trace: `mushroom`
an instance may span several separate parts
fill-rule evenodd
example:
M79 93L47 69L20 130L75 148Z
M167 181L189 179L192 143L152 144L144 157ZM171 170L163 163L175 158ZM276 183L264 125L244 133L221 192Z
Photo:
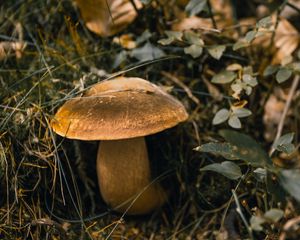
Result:
M147 149L144 137L170 128L187 119L188 115L184 107L180 102L157 86L140 78L117 77L111 80L101 82L93 86L82 96L69 100L59 109L51 123L53 130L61 136L73 139L88 140L102 140L98 149L97 162L97 172L100 191L105 202L115 210L121 212L127 211L128 214L145 214L161 206L167 200L167 195L163 188L156 182L151 182L151 175Z

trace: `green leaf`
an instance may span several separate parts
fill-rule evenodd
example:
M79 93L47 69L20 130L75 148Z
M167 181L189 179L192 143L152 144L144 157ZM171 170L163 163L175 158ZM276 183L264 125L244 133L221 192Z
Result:
M229 117L230 113L229 110L228 110L224 108L220 110L215 114L215 115L212 122L213 125L217 125L222 123L226 121Z
M226 48L226 46L224 45L218 45L216 46L212 46L207 48L209 54L214 58L218 60L220 59L222 55Z
M152 37L152 34L148 29L144 31L136 40L136 44L139 45L144 42L145 42Z
M178 31L165 31L165 34L169 37L167 38L172 38L177 40L182 41L182 39L183 33Z
M268 155L261 147L256 141L249 136L245 134L240 133L236 131L230 130L220 130L220 134L227 142L233 146L234 146L234 157L245 161L252 165L257 167L272 166L272 162Z
M240 82L237 82L237 81L233 84L231 84L231 89L236 93L241 94L239 93L243 90L243 86L244 84Z
M239 159L235 156L233 147L231 144L227 143L210 142L212 143L207 143L199 146L194 149L195 150L201 152L211 153L215 154L220 155L229 160L235 160Z
M200 171L213 171L219 173L228 178L232 180L234 180L239 179L242 175L242 173L240 167L236 164L232 162L228 161L225 161L221 163L214 163L206 166L200 169Z
M202 47L204 46L204 42L197 33L189 31L185 31L187 32L184 32L184 37L187 41L189 44L193 44L198 45Z
M268 28L272 25L272 20L271 16L270 16L263 18L257 22L256 26L259 28L259 27Z
M175 39L172 37L171 38L167 38L161 39L158 41L158 43L165 46L166 45L168 45L172 43Z
M165 31L165 33L168 37L169 38L165 38L158 41L158 43L159 43L163 45L168 45L172 43L172 42L176 40L181 41L182 41L183 32L182 34L182 32L174 31Z
M160 58L166 55L165 54L161 49L160 49L151 44L152 43L147 42L143 47L137 48L132 50L131 53L131 57L137 58L140 61L148 61Z
M149 4L152 0L141 0L141 2L145 5Z
M237 76L235 72L224 70L226 71L223 71L217 74L213 77L211 81L212 83L223 84L229 83L233 81L236 77Z
M253 77L249 74L243 74L242 78L244 83L245 83L251 86L252 87L256 86L258 83L256 79L256 77Z
M279 221L284 215L284 213L281 209L273 208L269 210L264 214L264 218L268 219L269 220L270 220L275 223Z
M233 48L234 52L235 51L241 48L248 47L250 44L247 42L245 42L239 41L235 43L232 48Z
M239 109L235 109L233 110L234 116L235 114L238 118L242 118L250 116L252 113L249 109L243 108L237 108Z
M271 160L268 156L266 152L256 143L257 142L247 135L231 130L220 130L220 135L228 142L222 143L214 142L201 145L194 149L197 151L218 154L229 160L235 160L239 159L245 161L249 164L255 167L259 167L263 168L266 167L270 170L273 170L273 164Z
M284 82L290 78L292 74L292 71L289 69L282 67L284 68L280 68L276 75L276 79L278 83L280 83Z
M252 41L255 37L257 32L254 30L247 32L245 36L245 40L249 43L253 42Z
M292 67L293 71L299 74L300 72L300 62L295 62L291 64L291 69Z
M277 149L278 146L287 144L291 144L294 138L294 133L288 133L282 136L273 143L272 148Z
M267 176L267 172L266 169L262 168L258 168L253 171L254 175L254 177L255 177L257 181L262 182L264 182Z
M190 0L188 4L186 5L185 10L190 16L196 15L201 12L205 10L206 10L207 4L207 0Z
M245 89L246 94L249 96L252 92L252 87L248 86L246 86Z
M279 182L287 192L299 202L300 202L300 172L297 168L297 170L293 169L294 170L282 170L279 174Z
M284 144L277 146L276 150L281 151L279 152L283 152L287 154L290 154L294 152L296 148L295 147L293 144Z
M277 71L278 71L279 67L274 65L271 65L267 66L263 73L263 76L269 76L273 74Z
M125 50L120 51L117 55L115 55L114 61L112 67L114 68L118 67L124 62L128 59L128 52Z
M265 223L265 219L261 217L257 216L252 216L250 219L250 225L253 230L258 231L262 231L263 229L262 224Z
M184 50L185 53L190 55L194 58L196 58L200 56L201 56L202 52L203 52L203 48L201 46L193 44L194 45L188 46L190 47L185 47Z
M281 60L281 65L284 66L289 64L292 63L293 59L293 56L291 55L289 55L285 57Z
M236 129L240 129L242 125L241 126L241 121L239 119L236 115L231 115L229 118L228 123L231 127Z

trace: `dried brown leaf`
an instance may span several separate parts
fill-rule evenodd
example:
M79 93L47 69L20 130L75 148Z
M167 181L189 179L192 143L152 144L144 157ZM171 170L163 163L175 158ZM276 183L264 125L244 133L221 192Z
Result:
M132 35L128 34L124 34L119 37L115 37L113 38L113 42L120 45L121 46L126 49L132 49L136 48L137 45L135 41L133 40Z
M300 41L300 37L299 33L295 27L287 20L283 18L282 18L279 23L276 31L275 40L275 45L278 49L272 60L272 64L277 64L281 62L285 57L290 55L296 50L298 46Z
M80 10L82 17L86 23L87 28L97 34L101 36L110 36L115 34L123 30L137 17L137 13L130 0L75 0ZM138 0L134 0L135 5L138 9L142 8L142 3Z

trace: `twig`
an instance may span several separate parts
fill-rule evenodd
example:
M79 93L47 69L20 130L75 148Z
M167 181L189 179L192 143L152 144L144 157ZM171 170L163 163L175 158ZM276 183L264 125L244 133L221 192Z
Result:
M295 92L297 88L299 83L300 77L299 75L296 75L293 80L293 82L288 95L283 111L277 128L277 132L274 141L275 142L279 139L282 133L284 125L285 120L289 109L293 98L295 94ZM271 156L275 150L273 147L268 155Z
M250 239L254 240L253 239L255 238L253 238L253 234L252 229L248 223L242 211L242 209L239 202L238 198L235 192L235 190L232 190L233 195L236 205L236 211L240 216L244 224L247 229Z
M197 105L201 103L200 102L199 99L194 96L192 92L189 88L188 86L187 86L176 77L173 75L171 75L171 74L164 71L161 71L161 74L169 79L175 83L179 86L184 89L184 90L187 94L189 98L197 104Z
M298 14L300 13L300 8L299 8L293 4L288 2L285 4L299 13Z
M207 0L208 11L212 22L214 28L217 29L217 25L212 12L212 7L210 1L211 0Z
M131 3L137 15L138 15L139 11L134 1L135 0L130 0Z
M298 225L299 225L300 221L300 216L297 217L289 220L285 223L285 224L283 228L283 232L281 234L279 238L279 240L285 240L287 236L286 236L288 232L291 232L293 226Z

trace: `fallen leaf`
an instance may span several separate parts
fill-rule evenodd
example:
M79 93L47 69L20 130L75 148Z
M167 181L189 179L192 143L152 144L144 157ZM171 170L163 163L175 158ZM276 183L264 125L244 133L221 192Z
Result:
M283 18L282 18L279 23L276 31L275 40L275 45L278 49L272 60L272 64L279 64L286 57L290 55L296 50L298 46L300 41L300 37L299 33L295 27L287 20Z
M137 17L137 13L135 9L130 0L75 0L80 11L82 17L86 23L87 28L93 32L101 36L110 36L115 34L123 30ZM135 5L138 9L142 8L142 3L138 0L134 0Z

